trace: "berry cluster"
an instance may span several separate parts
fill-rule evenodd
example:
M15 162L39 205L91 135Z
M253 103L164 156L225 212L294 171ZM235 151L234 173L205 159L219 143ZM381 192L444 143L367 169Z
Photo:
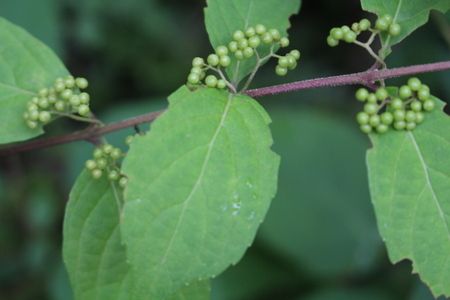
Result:
M358 113L356 118L360 126L361 131L368 134L374 131L381 133L387 132L391 126L396 130L401 131L405 130L412 131L421 123L425 120L425 116L424 112L431 112L435 107L435 102L431 96L429 87L421 82L418 78L410 78L407 85L404 85L399 88L395 95L390 95L385 88L378 88L375 93L371 93L363 87L356 92L356 99L362 102L366 103L362 112Z
M208 87L223 89L231 86L220 69L229 67L232 62L231 55L239 61L257 56L257 60L264 60L273 57L277 57L281 60L276 69L277 74L283 76L287 74L288 70L292 70L297 66L297 62L300 57L300 52L296 49L284 57L278 56L272 52L275 46L279 46L283 48L288 47L290 43L288 37L283 37L277 29L267 29L263 24L259 24L253 27L249 27L244 30L238 30L233 33L232 40L227 46L223 45L219 46L215 49L215 53L209 55L206 60L200 57L194 58L192 62L192 68L187 80L188 84L195 86L204 84ZM268 57L260 58L257 48L261 46L270 46L272 51ZM220 78L215 75L206 75L209 70L217 72Z
M363 19L358 22L353 23L351 27L347 26L337 27L331 29L328 37L327 38L327 42L330 47L334 47L338 46L340 41L343 41L347 43L354 43L359 35L364 32L369 31L375 34L383 32L387 32L390 36L396 36L400 34L401 28L399 24L393 22L393 18L387 14L382 17L378 18L375 24L375 26L373 29L371 22L367 19Z
M72 75L65 78L58 78L52 87L48 88L44 88L39 91L37 95L32 98L27 105L27 110L23 116L29 128L33 129L37 128L39 124L44 125L48 123L57 117L64 116L78 115L82 117L90 117L91 113L89 105L90 99L89 94L78 91L88 88L88 81L84 78L74 78Z
M106 173L109 180L113 182L118 182L120 187L125 188L128 182L127 177L120 172L120 168L118 166L118 162L124 155L120 149L116 148L109 144L105 144L100 147L96 148L93 153L93 159L88 160L85 165L87 169L91 172L93 178L98 179L102 177Z

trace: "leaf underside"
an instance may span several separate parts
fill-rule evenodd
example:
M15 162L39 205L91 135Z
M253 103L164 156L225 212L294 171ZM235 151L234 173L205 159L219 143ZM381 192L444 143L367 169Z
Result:
M272 139L268 125L270 121L269 117L256 101L246 96L233 95L214 89L202 89L192 92L183 87L169 98L170 105L168 111L154 123L148 135L135 139L122 168L129 178L129 185L126 190L122 236L128 250L128 258L137 275L137 293L146 293L157 299L166 299L167 295L187 283L216 276L232 264L237 263L253 240L257 229L264 217L276 190L277 175L279 159L270 149ZM139 298L134 294L133 299Z
M2 118L0 118L0 144L9 143L29 139L44 133L41 128L33 130L28 128L22 116L26 109L28 101L41 89L52 85L57 77L67 76L69 74L63 64L51 50L24 30L14 25L0 17L0 107L2 111Z
M443 111L439 109L429 115L424 123L412 132L391 132L382 136L372 136L373 148L368 153L367 157L371 195L375 207L379 230L387 246L390 258L395 263L405 259L410 259L413 263L413 269L430 288L435 296L443 295L450 296L450 161L448 157L450 150L450 119ZM444 104L439 101L441 109Z

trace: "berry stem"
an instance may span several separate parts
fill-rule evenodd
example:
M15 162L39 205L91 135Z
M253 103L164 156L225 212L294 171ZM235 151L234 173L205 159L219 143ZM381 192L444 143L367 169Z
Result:
M354 44L359 46L365 49L369 54L371 56L385 69L387 67L384 61L374 52L370 46L371 43L365 43L359 42L357 39L356 41L355 39Z
M239 92L244 93L247 91L250 85L253 81L257 73L260 68L265 62L267 60L274 56L274 46L272 46L269 54L266 56L262 58L261 59L259 54L255 49L255 53L257 61L257 62L254 69L253 70L241 91Z
M321 78L307 80L249 90L245 93L252 97L257 98L270 95L274 95L308 89L342 86L353 85L360 85L371 86L375 81L380 80L399 77L438 71L450 70L450 60L435 63L425 64L384 70L370 69L364 72ZM0 148L0 156L10 155L37 149L47 148L58 145L70 143L76 141L89 141L95 138L139 124L150 123L165 111L158 111L149 113L115 123L110 124L103 126L90 126L83 130L69 134L7 145Z
M56 115L56 116L65 117L75 120L83 122L96 124L100 125L104 125L100 120L93 118L87 118L79 116L72 114L65 113L54 111L50 111L50 113Z

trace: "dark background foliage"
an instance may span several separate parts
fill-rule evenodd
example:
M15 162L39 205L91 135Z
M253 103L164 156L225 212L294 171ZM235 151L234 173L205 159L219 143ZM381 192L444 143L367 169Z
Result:
M370 145L367 138L358 132L353 116L360 107L353 99L354 87L314 90L261 99L273 118L274 149L282 156L279 192L254 244L240 263L213 280L213 300L299 299L318 300L361 299L388 299L423 300L432 299L427 289L411 272L410 263L404 262L392 267L378 233L370 201L365 170L365 151ZM110 122L164 107L166 97L184 82L192 57L207 54L210 48L203 22L204 0L118 0L114 1L100 0L1 0L0 15L28 30L58 53L73 74L87 77L91 84L89 90L93 99L93 108L104 121ZM92 149L88 143L81 142L49 149L0 158L0 299L16 300L23 299L72 299L67 276L61 261L61 233L64 210L70 188ZM303 51L300 67L286 78L276 78L271 65L262 71L254 87L315 77L361 71L373 63L362 50L346 45L332 49L326 46L325 39L331 27L350 23L364 17L357 0L337 1L304 1L300 15L292 18L293 28L290 32L294 47ZM388 63L390 67L449 59L449 16L433 14L430 22L396 48ZM422 76L439 98L450 99L449 72ZM79 124L63 121L48 128L49 135L80 129ZM111 142L123 145L123 140L132 130L125 130L107 137ZM405 79L392 81L399 84Z

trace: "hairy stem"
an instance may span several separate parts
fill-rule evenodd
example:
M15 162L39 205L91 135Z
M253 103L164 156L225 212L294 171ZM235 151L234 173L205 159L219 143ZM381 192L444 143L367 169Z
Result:
M441 62L390 69L377 70L372 68L364 72L328 77L307 80L250 90L244 92L250 96L256 98L264 96L280 94L308 89L353 85L374 86L374 82L380 80L424 73L450 70L450 60ZM5 146L0 149L0 156L9 155L27 151L49 147L81 140L90 141L107 134L137 125L151 122L164 112L162 111L148 113L115 123L110 124L103 126L92 126L80 131L64 135L42 139L38 139L22 143L17 143Z

